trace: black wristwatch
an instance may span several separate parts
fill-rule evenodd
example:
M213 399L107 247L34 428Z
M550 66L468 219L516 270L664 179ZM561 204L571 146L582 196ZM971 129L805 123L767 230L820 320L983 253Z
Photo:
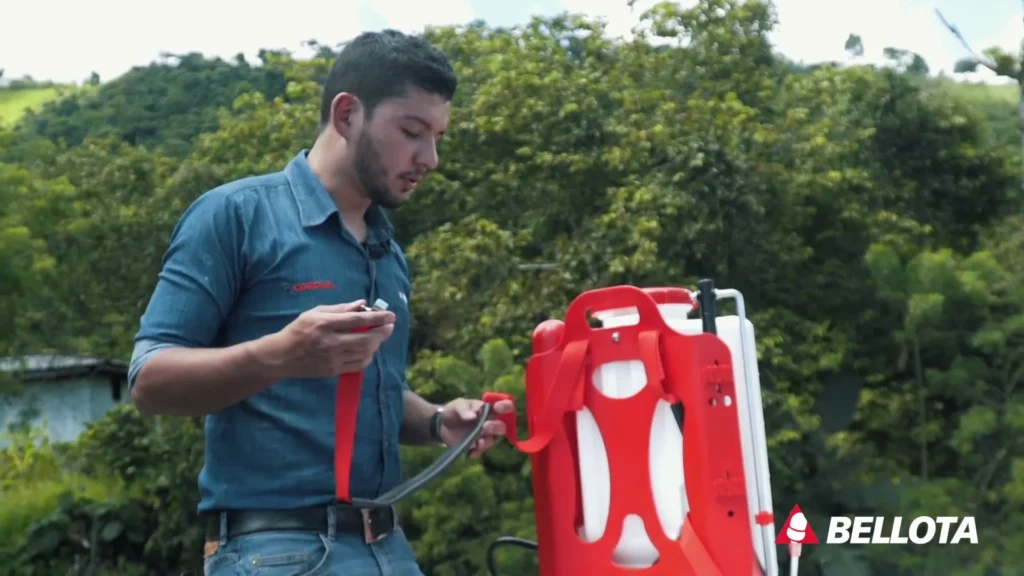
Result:
M443 441L441 437L442 419L444 408L439 407L434 413L430 419L429 432L431 440L443 444Z

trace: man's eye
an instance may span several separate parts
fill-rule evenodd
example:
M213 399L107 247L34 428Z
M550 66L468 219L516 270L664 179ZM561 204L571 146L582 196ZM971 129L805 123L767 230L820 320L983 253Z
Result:
M409 130L403 128L402 131L407 137L412 138L414 139L419 137L419 135Z

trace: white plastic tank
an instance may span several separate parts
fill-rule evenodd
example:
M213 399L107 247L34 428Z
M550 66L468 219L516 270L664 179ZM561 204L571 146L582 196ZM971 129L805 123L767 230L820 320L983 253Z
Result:
M756 354L754 325L747 318L742 324L738 315L716 317L717 335L729 348L732 362L741 442L748 507L748 514L755 553L764 575L771 576L777 574L778 561L776 557L774 524L763 527L757 524L756 517L761 511L772 511L771 493L766 441L761 400L759 373ZM678 324L667 319L672 328L684 334L698 334L704 330L701 319L690 319Z
M658 560L658 553L648 534L650 529L661 529L669 539L678 539L689 507L683 473L683 437L669 403L661 399L656 410L649 432L650 476L660 526L645 526L639 515L631 514L624 519L621 537L613 553L613 561L620 566L638 568L651 566ZM601 431L589 410L585 406L577 415L577 436L583 509L582 537L588 541L596 541L603 535L607 527L610 503L610 479L608 459ZM640 392L647 384L645 367L640 359L607 363L597 366L592 377L593 385L605 396L618 399L628 398ZM602 311L594 314L606 329L636 324L638 320L636 307ZM687 305L666 304L659 307L664 317L684 322L692 306Z
M739 316L717 317L717 335L724 341L731 352L737 396L734 400L738 410L750 521L756 556L766 576L774 576L777 572L773 526L761 527L754 520L759 511L772 511L771 494L753 325L746 319L742 330ZM678 539L689 508L683 465L683 438L669 403L662 400L657 407L649 434L650 476L660 527L645 526L640 516L628 515L625 519L621 537L613 554L613 561L621 566L639 568L652 566L659 556L648 534L650 529L661 529L669 539ZM610 480L608 459L601 431L589 410L585 406L577 415L577 437L583 510L583 524L580 535L587 541L597 541L607 529L610 504ZM629 398L647 386L646 372L640 359L607 363L597 366L592 377L593 386L609 398ZM700 334L703 330L701 319L688 317L693 308L688 304L662 304L658 306L668 326L683 334ZM638 324L637 308L631 307L603 311L594 314L606 329ZM749 387L756 393L751 397Z

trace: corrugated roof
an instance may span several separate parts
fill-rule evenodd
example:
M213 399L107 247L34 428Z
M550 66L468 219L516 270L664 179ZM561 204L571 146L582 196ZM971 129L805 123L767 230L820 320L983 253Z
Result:
M128 372L128 364L122 361L101 358L64 355L49 355L37 354L18 357L10 357L0 358L0 371L15 374L23 380L44 380L79 376L92 374L126 376Z

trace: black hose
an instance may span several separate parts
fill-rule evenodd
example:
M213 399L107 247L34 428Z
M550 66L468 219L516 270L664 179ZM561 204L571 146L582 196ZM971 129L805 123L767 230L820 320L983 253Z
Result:
M531 550L537 550L538 546L537 542L521 538L508 536L504 536L498 538L490 544L487 550L487 565L491 576L500 576L496 564L495 550L502 546L515 546Z
M415 476L384 494L374 499L366 499L354 498L350 501L355 507L368 509L375 508L383 508L392 506L419 490L432 481L471 449L473 445L481 436L492 411L492 406L484 403L475 428L457 444L450 447L434 462Z

